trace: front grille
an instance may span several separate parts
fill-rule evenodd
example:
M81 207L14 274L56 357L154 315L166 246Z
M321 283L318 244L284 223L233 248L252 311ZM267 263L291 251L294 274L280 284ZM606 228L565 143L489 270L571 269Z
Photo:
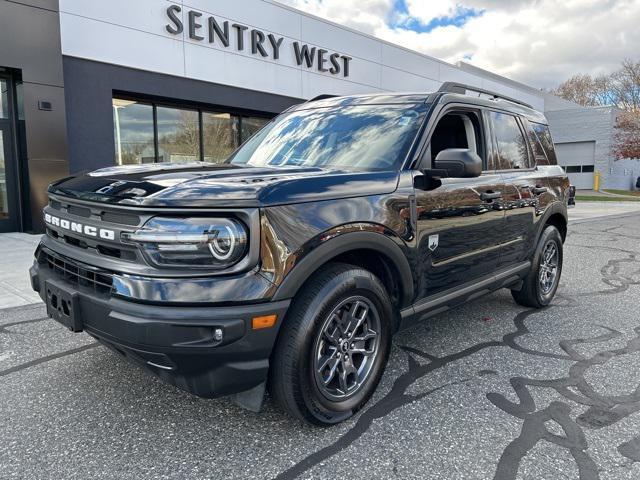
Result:
M88 218L100 218L102 221L112 223L129 226L139 226L143 221L139 215L118 211L107 210L101 206L91 208L77 205L67 202L63 204L60 200L49 199L49 206L54 209L63 213L68 213L79 217Z
M83 250L88 255L95 256L97 260L101 257L120 260L131 263L144 263L137 246L121 242L121 233L134 231L146 222L149 218L149 214L141 215L125 211L112 206L97 205L79 205L66 198L55 199L51 198L44 212L59 221L60 223L47 222L46 229L47 235L51 238L70 247ZM69 221L72 225L90 226L96 229L103 228L114 232L113 238L109 240L96 235L91 236L86 234L81 230L70 228ZM71 258L77 258L73 255L66 254ZM93 260L88 262L93 265ZM63 221L67 223L65 228Z
M128 214L117 212L107 212L102 212L101 217L102 221L113 223L130 226L138 226L141 222L141 218L137 215Z
M40 263L59 275L72 284L92 289L97 293L109 294L112 289L113 281L112 274L102 270L79 263L65 257L42 250L39 259Z
M77 248L85 250L91 249L101 255L124 260L132 262L137 260L136 251L134 247L127 248L120 248L104 244L104 245L94 241L94 245L90 247L87 242L69 235L63 235L51 228L47 228L46 232L49 237Z
M67 208L67 212L74 215L82 217L89 218L91 217L91 209L74 205L69 205Z

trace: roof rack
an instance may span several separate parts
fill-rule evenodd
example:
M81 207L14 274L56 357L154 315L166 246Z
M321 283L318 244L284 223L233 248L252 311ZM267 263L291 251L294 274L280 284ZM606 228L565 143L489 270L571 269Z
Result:
M454 82L444 82L441 86L438 91L442 93L450 93L465 94L469 91L471 91L490 96L494 100L502 99L507 101L533 109L532 105L517 99L510 97L491 91L477 87Z

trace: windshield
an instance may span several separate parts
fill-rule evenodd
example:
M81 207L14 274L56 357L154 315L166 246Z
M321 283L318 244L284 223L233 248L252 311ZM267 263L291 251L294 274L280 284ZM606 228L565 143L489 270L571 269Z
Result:
M399 168L419 129L426 113L426 104L414 105L375 105L321 108L296 111L278 117L245 143L227 162L257 167L272 166L330 167L351 170L379 170Z

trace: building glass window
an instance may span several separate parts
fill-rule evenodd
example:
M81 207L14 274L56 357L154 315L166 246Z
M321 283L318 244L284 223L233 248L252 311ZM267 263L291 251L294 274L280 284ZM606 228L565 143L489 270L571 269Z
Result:
M579 165L575 166L566 166L565 169L567 173L581 173L581 166Z
M23 82L18 80L15 84L16 101L17 105L18 120L25 120L24 113L24 95Z
M183 163L203 160L208 162L219 163L229 157L238 146L269 122L268 118L238 115L227 112L216 112L193 108L180 108L134 100L113 98L115 151L116 163L120 165L161 162Z
M203 112L202 116L203 128L204 160L208 162L219 163L226 159L238 146L238 117L225 113L219 113Z
M5 161L4 134L3 136L4 131L0 129L0 220L5 219L9 217L8 202L8 195L6 182L5 165Z
M582 173L594 173L594 165L583 165L582 168Z
M6 119L9 118L9 111L8 92L9 84L6 80L0 79L0 118Z
M174 108L162 107L157 107L158 162L165 162L184 163L198 161L201 159L200 152L200 127L199 123L198 112L194 110L183 110Z
M528 149L527 144L521 130L515 117L511 115L498 112L491 112L491 116L498 149L498 170L521 169L530 168Z
M114 130L116 161L118 165L149 163L153 163L155 159L154 132L153 109L152 105L127 100L113 99Z
M267 119L258 117L242 117L241 138L241 142L244 142L262 128L262 127L271 120Z

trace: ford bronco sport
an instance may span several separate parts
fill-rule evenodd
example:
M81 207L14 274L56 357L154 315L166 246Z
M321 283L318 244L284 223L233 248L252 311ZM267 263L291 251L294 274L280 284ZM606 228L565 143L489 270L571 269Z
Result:
M201 397L231 396L239 404L257 411L262 406L265 388L286 412L315 424L333 424L352 416L372 396L384 370L394 333L438 313L501 288L510 288L516 303L539 309L553 300L561 273L571 187L557 160L545 117L525 104L475 88L448 83L432 94L383 94L319 98L290 108L264 127L221 164L158 164L107 168L62 180L49 186L49 203L43 211L46 228L31 271L32 285L46 303L48 314L75 332L84 331L123 356L139 362L167 382Z

